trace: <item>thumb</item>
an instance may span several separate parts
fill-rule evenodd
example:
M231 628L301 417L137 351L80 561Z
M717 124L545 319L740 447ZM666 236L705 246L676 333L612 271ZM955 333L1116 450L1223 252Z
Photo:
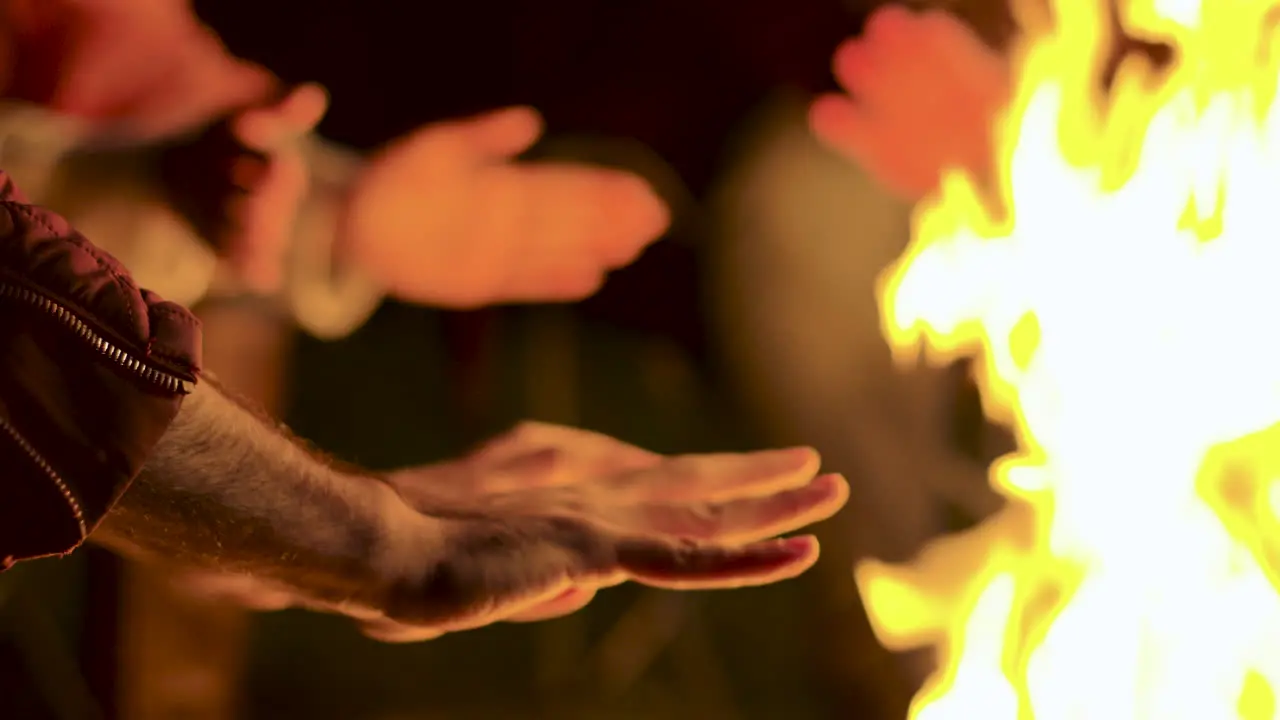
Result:
M231 131L237 140L249 148L261 152L268 152L312 131L321 120L328 108L328 94L320 84L308 83L296 87L274 104L250 109L241 113L231 121Z
M866 114L850 97L841 94L832 93L819 96L809 107L808 122L811 133L822 143L858 160L868 143L867 138L874 133L874 127L869 124Z
M535 109L525 106L516 106L489 112L458 121L456 127L468 144L478 152L496 159L507 159L525 152L541 137L543 130L543 119Z

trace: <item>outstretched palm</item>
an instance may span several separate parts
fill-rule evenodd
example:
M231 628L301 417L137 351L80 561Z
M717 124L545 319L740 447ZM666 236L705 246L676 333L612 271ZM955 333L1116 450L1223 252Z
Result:
M817 559L817 543L812 537L767 540L830 516L846 502L847 484L837 475L815 476L820 458L809 448L745 454L662 456L599 434L553 425L527 423L459 461L393 474L390 480L412 506L432 517L457 518L450 537L471 558L450 578L456 596L441 609L446 616L419 629L392 622L374 622L369 630L385 639L414 639L505 620L538 620L574 611L589 601L597 589L632 580L649 586L681 589L720 588L765 584L798 575Z
M739 454L662 456L592 432L529 422L461 459L393 473L387 479L406 501L431 521L432 532L446 550L446 560L420 569L407 561L402 583L392 589L383 608L358 616L367 634L386 641L421 640L502 621L534 621L571 613L588 603L598 589L631 581L655 587L682 589L727 588L766 584L799 575L816 561L819 547L812 537L769 539L833 515L847 500L848 486L839 475L818 475L818 454L806 448ZM286 593L253 586L243 580L229 580L221 586L262 607L283 607L292 601Z

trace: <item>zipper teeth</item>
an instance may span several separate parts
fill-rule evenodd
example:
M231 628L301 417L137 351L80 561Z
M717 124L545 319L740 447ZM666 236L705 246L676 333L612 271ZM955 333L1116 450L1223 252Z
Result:
M188 389L188 381L171 373L148 365L103 337L63 305L53 300L21 286L0 282L0 298L13 299L35 307L59 320L110 361L150 383L172 393L185 393Z
M66 502L77 524L81 540L89 536L83 513L80 503L68 486L59 475L17 429L7 422L4 418L0 417L0 429L4 430L44 473L55 486Z

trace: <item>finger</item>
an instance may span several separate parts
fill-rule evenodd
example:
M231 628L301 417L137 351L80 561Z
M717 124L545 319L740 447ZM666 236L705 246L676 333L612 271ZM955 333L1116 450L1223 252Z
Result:
M876 121L891 127L901 123L904 107L929 101L938 94L938 88L946 86L947 67L937 57L922 50L928 39L927 25L915 11L896 6L888 6L876 11L869 20L862 36L845 41L837 49L832 58L832 71L840 85L854 98L864 115L874 112Z
M572 253L585 253L610 270L633 262L643 249L661 237L671 225L670 209L644 178L628 172L576 163L531 163L514 166L531 207L530 230L542 241L537 246L560 245Z
M443 125L451 131L459 133L474 151L492 160L505 160L525 152L541 137L543 130L543 121L540 114L533 108L525 106L517 106L493 111L462 120L452 121Z
M809 123L811 130L820 141L834 149L857 160L861 161L869 144L874 127L867 115L867 111L848 97L836 94L827 94L819 97L810 105L809 116Z
M568 483L573 478L566 472L563 453L554 448L542 448L504 460L489 469L479 470L474 481L476 494L493 495L542 488L558 487Z
M817 99L810 108L809 121L815 136L834 150L855 161L883 185L902 197L913 199L923 196L936 186L943 164L939 156L930 155L936 142L922 136L913 137L903 124L871 116L865 108L843 96L827 95Z
M948 116L966 113L977 100L975 78L985 79L979 67L985 57L993 55L967 26L948 13L936 10L885 23L877 42L879 54L887 71L881 74L886 106L890 104L889 95L893 94L892 108L901 113L911 113L910 118L928 124L920 130L936 128Z
M569 240L568 236L562 236L550 243L530 232L527 237L517 238L516 243L545 248L547 252L521 266L511 265L506 279L502 284L502 296L506 302L525 303L560 303L580 301L595 295L606 282L610 268L609 264L580 250L576 252L566 245L558 248L546 246Z
M658 465L611 479L602 489L612 501L619 503L644 502L710 502L753 497L764 497L784 490L803 487L810 482L820 467L821 457L812 447L741 453L687 455L667 459Z
M328 107L328 96L324 87L314 82L297 86L277 103L245 111L232 120L231 129L234 136L248 148L266 153L311 132L323 117Z
M817 540L812 535L751 544L740 548L681 546L649 541L632 541L621 543L618 550L619 560L625 572L635 581L648 586L681 590L731 588L764 585L795 577L813 565L818 558L819 548Z
M552 448L560 452L567 473L597 476L616 474L654 466L663 461L662 456L600 433L548 423L526 421L481 446L469 455L469 459L484 467L496 467L536 450Z
M228 202L227 213L232 225L231 235L226 242L226 255L249 287L260 293L274 293L283 282L283 269L298 211L307 191L308 181L307 171L301 158L291 153L286 153L266 162L264 175L251 191L238 194Z
M230 129L236 140L248 149L236 161L231 170L233 186L242 189L228 201L226 211L230 227L223 243L227 257L250 288L263 294L276 293L283 281L283 268L293 225L308 184L306 168L302 159L289 144L315 127L327 108L327 93L318 84L306 84L296 88L274 105L246 111L231 120Z
M500 264L494 282L505 302L554 301L580 298L592 289L593 281L602 274L601 264L591 254L582 233L574 230L593 211L588 202L577 202L546 193L545 183L532 182L525 165L501 163L478 169L473 178L468 242L475 247L506 248L522 257L520 261Z
M511 163L485 169L476 178L477 205L484 210L473 219L472 234L483 244L529 249L523 262L507 264L510 271L502 284L506 298L523 301L565 301L583 299L598 290L608 271L629 263L664 234L670 223L670 210L646 181L630 173L575 163Z
M1005 60L982 40L970 26L948 12L937 10L918 13L901 9L890 11L885 8L876 37L869 39L885 72L876 73L876 79L885 82L885 90L912 101L902 103L904 108L913 106L920 110L940 112L944 115L920 115L931 120L954 113L962 115L978 109L987 123L991 105L1004 102L1006 79Z
M523 282L513 283L508 294L511 302L522 303L569 303L581 301L596 295L607 281L608 273L597 263L590 263L567 261L565 263L543 273L525 278Z
M875 57L875 46L867 38L852 38L845 41L838 46L832 57L832 71L839 85L849 93L857 95L868 92L880 78Z
M945 15L938 11L920 12L905 6L889 4L878 8L868 17L863 34L869 42L880 43L891 46L919 38L921 29L926 23L926 19L933 15Z
M633 263L644 249L661 238L671 226L671 210L649 183L641 177L621 172L614 172L599 183L597 211L605 215L601 220L595 250L610 268L622 267Z
M1003 74L1005 65L1003 58L987 44L971 26L952 14L944 11L934 10L919 15L919 31L913 35L904 35L899 42L904 55L914 50L918 55L922 43L925 50L923 62L932 64L938 60L948 60L946 67L950 76L972 80L989 78L992 73Z
M925 33L921 14L911 9L889 4L874 11L868 20L861 36L847 40L838 47L832 58L832 71L840 85L860 100L864 99L879 104L882 97L891 93L900 94L903 77L921 63L921 47ZM932 70L935 76L942 69L935 66Z
M381 618L362 622L362 631L371 638L390 643L417 642L436 638L444 634L476 629L528 613L532 613L545 606L549 606L572 593L574 588L568 578L562 578L540 590L498 600L489 603L484 610L436 624L417 626L385 618Z
M428 641L443 636L445 632L436 628L408 625L384 618L382 619L360 621L359 625L362 633L371 639L381 642L392 644L399 644Z
M543 604L510 616L505 619L509 622L536 622L565 616L578 611L590 603L594 598L597 592L594 588L577 586L562 593L556 598Z
M779 493L766 497L715 504L689 506L649 505L638 509L638 525L649 532L665 535L678 539L736 544L761 540L787 533L830 517L842 507L848 499L849 487L843 476L833 474L818 477L804 487Z

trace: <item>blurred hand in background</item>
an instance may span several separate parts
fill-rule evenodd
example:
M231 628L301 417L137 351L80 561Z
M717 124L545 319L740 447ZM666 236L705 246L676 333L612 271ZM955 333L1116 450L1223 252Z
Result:
M120 2L81 2L74 0L2 0L9 50L7 97L39 104L61 113L89 120L122 134L141 139L163 138L195 130L223 114L268 100L276 90L276 80L265 68L233 57L213 31L199 22L186 0L127 0Z
M147 143L207 130L177 176L187 175L191 191L174 201L204 236L229 259L255 290L270 291L279 285L293 222L308 184L299 142L322 119L327 105L322 88L308 84L284 93L278 80L266 69L232 56L215 33L196 19L187 0L131 0L113 3L81 3L68 0L4 0L13 46L8 96L93 122L115 136ZM525 163L515 160L542 137L542 119L533 109L517 107L423 127L385 145L354 178L339 231L342 259L354 263L402 300L448 307L473 307L492 303L578 300L594 293L609 270L628 264L668 228L668 209L644 180L624 171L568 162Z
M516 158L540 139L543 130L541 116L531 108L511 107L464 119L428 125L394 141L373 156L353 187L342 228L341 240L346 256L384 283L391 293L407 301L450 307L469 308L493 303L567 301L582 299L596 292L608 271L628 264L668 229L669 211L644 179L624 171L570 162L522 162Z
M981 41L975 32L951 15L941 11L918 12L891 4L872 13L862 36L849 39L836 51L833 61L834 74L846 93L821 96L810 108L810 122L813 132L827 145L859 162L886 187L912 201L936 189L945 168L956 167L984 176L992 159L992 125L1010 96L1007 61Z

